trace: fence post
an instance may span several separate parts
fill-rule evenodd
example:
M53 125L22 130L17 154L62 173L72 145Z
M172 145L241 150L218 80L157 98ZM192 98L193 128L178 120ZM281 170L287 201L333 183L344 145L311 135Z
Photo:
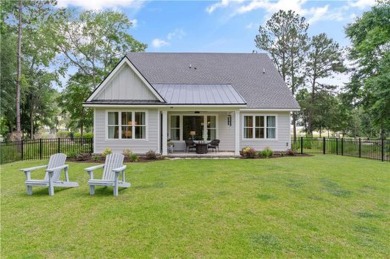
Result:
M91 141L90 144L90 154L93 154L93 138L91 138L90 141Z
M57 153L60 153L60 138L58 138L58 144Z
M326 140L324 136L323 139L323 154L326 154Z
M24 158L24 147L23 138L21 141L21 159L23 162Z
M344 138L342 138L341 141L341 154L343 157L344 151Z
M359 143L358 141L359 145L359 158L361 158L361 138L359 138Z
M43 150L42 140L40 137L40 143L39 141L40 145L39 144L40 148L40 160L42 160L43 151L42 148Z
M303 138L301 135L300 144L301 154L303 154Z
M338 155L338 138L336 138L336 155Z
M384 144L384 139L382 136L381 143L381 160L383 163L384 159L384 149L385 151Z

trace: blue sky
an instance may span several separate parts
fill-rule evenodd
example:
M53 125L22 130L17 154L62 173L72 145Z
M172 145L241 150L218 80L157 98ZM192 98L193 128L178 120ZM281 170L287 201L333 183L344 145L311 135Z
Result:
M134 24L133 28L129 32L136 39L148 45L147 52L251 52L256 49L254 42L255 36L258 32L259 25L264 25L266 20L274 13L280 9L293 10L306 18L310 25L309 34L314 35L324 32L343 46L348 46L349 42L344 36L344 29L347 24L352 22L364 12L368 10L375 4L375 0L347 0L343 1L305 0L242 0L192 1L187 0L165 1L107 0L58 0L60 6L66 7L70 6L96 10L109 9L114 9L125 13Z

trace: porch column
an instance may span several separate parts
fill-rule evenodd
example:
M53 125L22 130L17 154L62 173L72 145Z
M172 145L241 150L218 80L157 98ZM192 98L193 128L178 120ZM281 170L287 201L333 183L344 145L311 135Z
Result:
M239 117L240 113L239 111L234 111L234 118L235 136L235 148L234 152L235 156L239 156L240 155L239 150L240 152L240 115Z
M162 155L165 156L168 154L167 151L167 138L168 134L167 130L168 130L167 112L168 111L164 110L162 112L162 146Z

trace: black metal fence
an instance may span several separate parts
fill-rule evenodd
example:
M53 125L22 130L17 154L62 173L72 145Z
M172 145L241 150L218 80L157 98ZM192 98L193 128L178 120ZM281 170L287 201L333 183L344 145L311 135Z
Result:
M374 139L352 138L317 138L299 137L296 141L292 141L293 145L293 148L302 154L307 153L333 154L338 155L372 159L390 162L390 140L382 139Z
M2 164L16 161L36 159L44 159L49 157L53 154L58 153L65 153L69 157L75 156L82 153L93 153L93 138L57 138L55 139L48 139L26 140L11 142L0 142L0 164Z

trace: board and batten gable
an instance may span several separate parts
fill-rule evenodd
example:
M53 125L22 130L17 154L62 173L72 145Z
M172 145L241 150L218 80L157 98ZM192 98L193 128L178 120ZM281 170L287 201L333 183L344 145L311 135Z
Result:
M159 128L160 112L156 107L144 108L140 108L136 106L126 106L121 108L111 105L108 107L98 107L94 108L94 153L101 153L107 148L113 149L111 152L122 153L126 148L136 153L145 153L151 150L159 152L159 139L160 141ZM91 96L87 101L96 102L102 101L109 104L111 100L115 102L122 100L127 101L161 101L161 99L147 82L132 65L128 60L124 59L119 64ZM108 138L108 112L145 112L146 118L146 137L143 139L112 139Z
M124 63L115 74L104 86L94 98L94 100L153 100L153 101L157 100L156 96L151 92L145 84L135 72L125 63Z
M290 127L291 123L290 118L290 112L248 112L244 111L246 112L241 112L240 117L240 131L239 135L240 141L240 149L248 146L253 148L258 151L260 151L268 147L275 151L285 151L291 148L291 142ZM271 116L276 116L276 139L244 139L243 133L244 123L244 116L248 115Z

